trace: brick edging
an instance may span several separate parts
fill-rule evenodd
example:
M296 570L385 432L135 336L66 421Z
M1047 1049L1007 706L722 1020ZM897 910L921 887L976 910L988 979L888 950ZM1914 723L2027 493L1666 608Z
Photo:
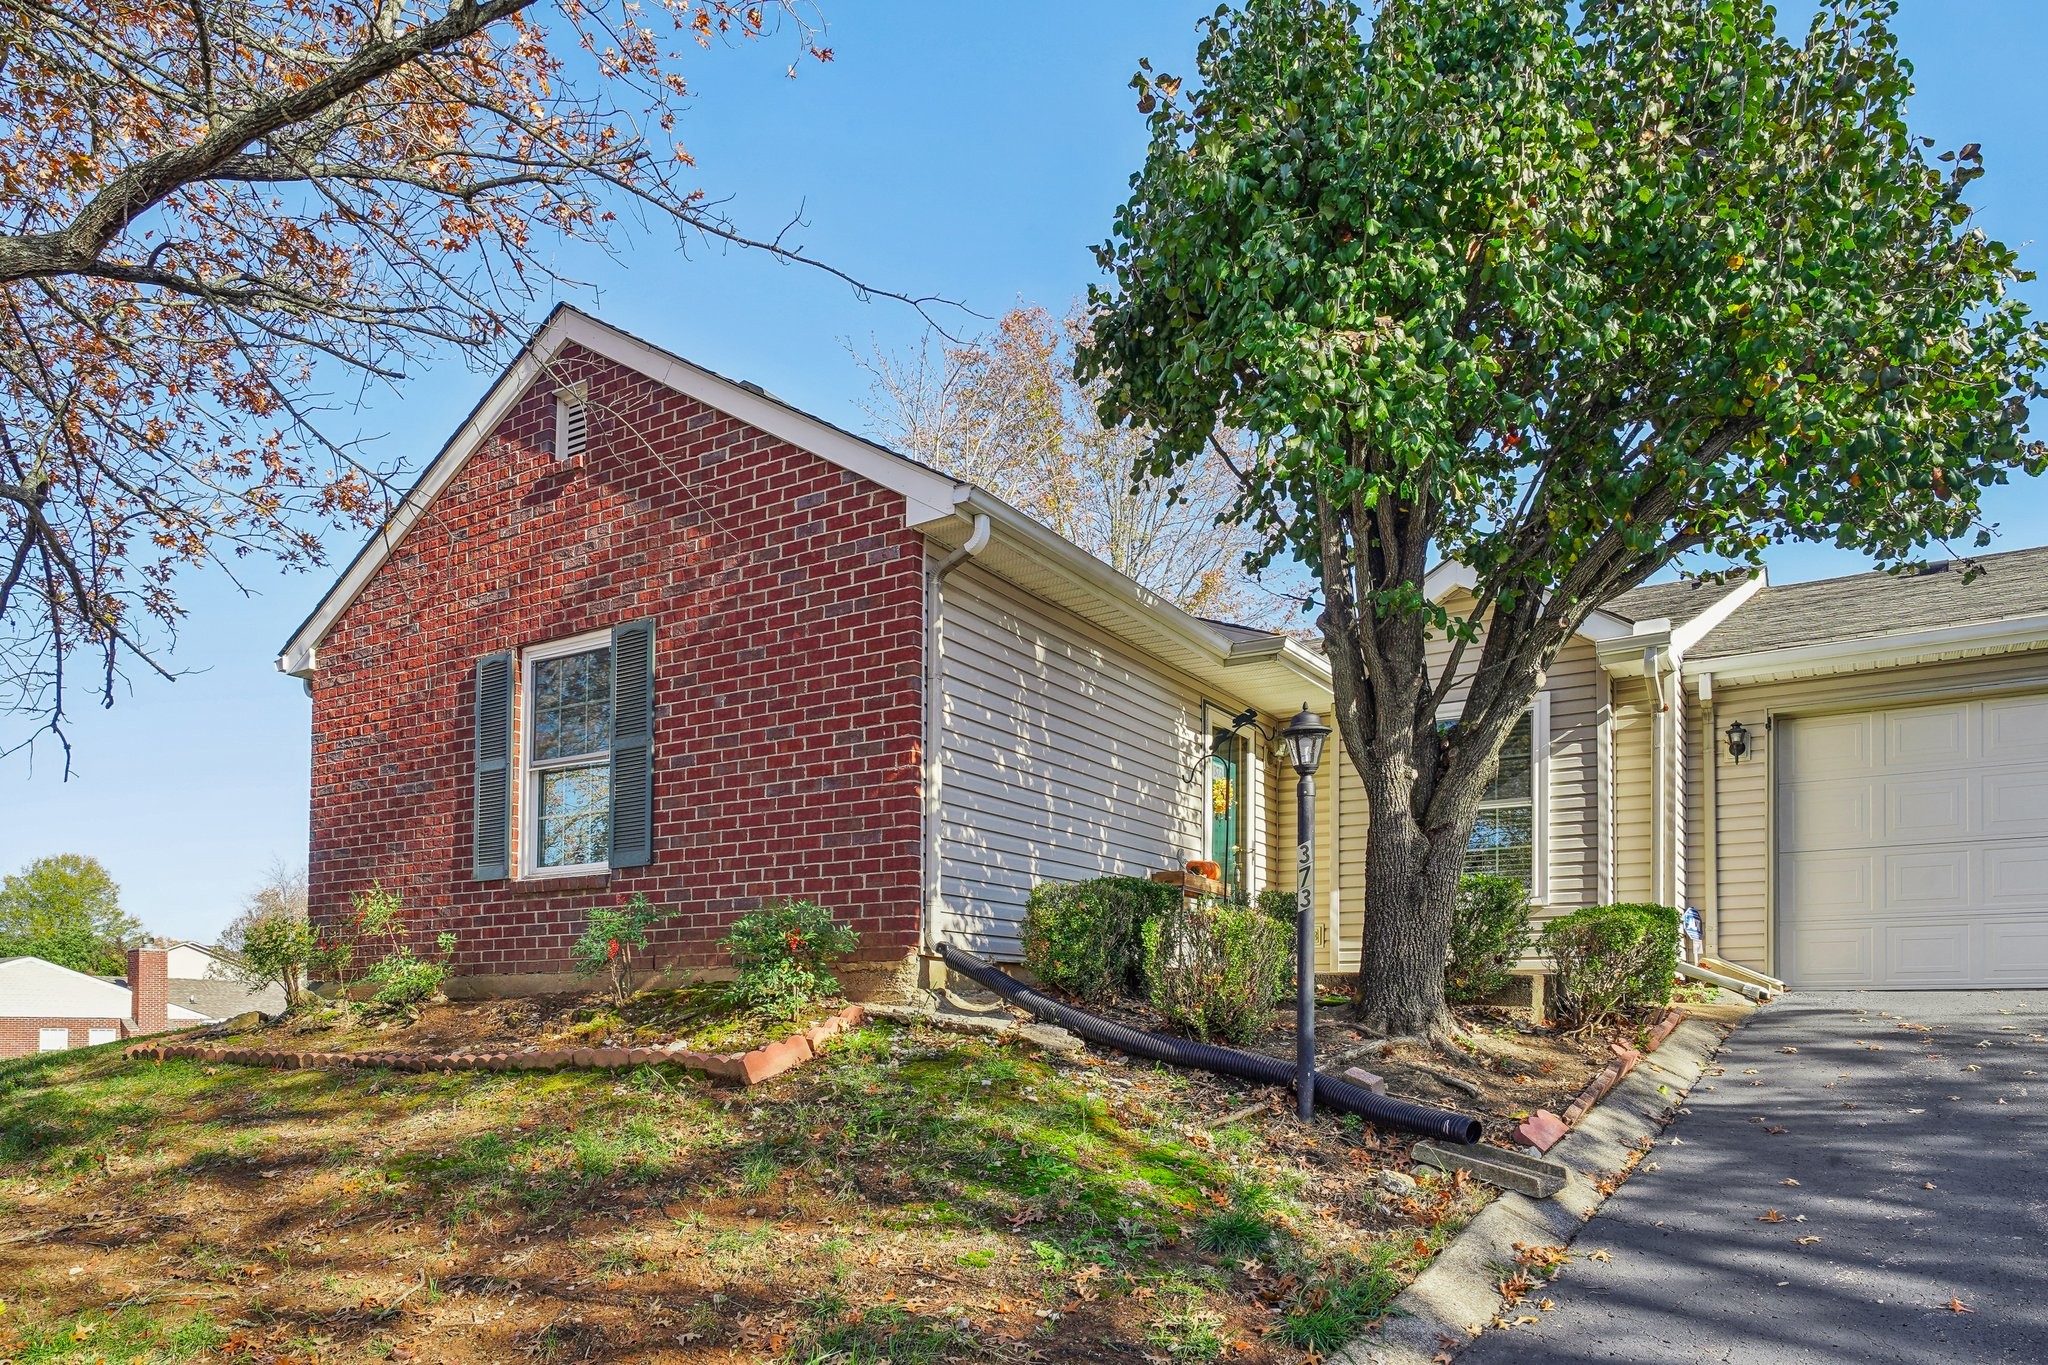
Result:
M1541 1109L1517 1126L1513 1135L1525 1146L1533 1146L1545 1153L1554 1145L1636 1067L1644 1053L1656 1051L1687 1016L1682 1008L1674 1006L1649 1031L1642 1050L1619 1043L1609 1043L1614 1056L1573 1100L1562 1117Z
M259 1048L225 1048L196 1043L133 1043L123 1051L127 1058L160 1061L173 1058L287 1069L387 1069L410 1072L555 1070L565 1068L615 1070L650 1065L675 1065L751 1086L796 1068L820 1053L827 1042L847 1028L866 1023L867 1012L856 1003L806 1029L744 1053L714 1054L674 1047L591 1048L479 1053L315 1052Z

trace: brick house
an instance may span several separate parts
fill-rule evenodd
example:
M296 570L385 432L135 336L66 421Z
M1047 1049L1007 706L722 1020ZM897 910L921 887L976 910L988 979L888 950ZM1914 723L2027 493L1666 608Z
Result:
M166 953L160 948L130 950L128 974L124 980L108 980L29 956L0 960L0 1059L93 1045L209 1022L207 1015L170 1003Z
M564 306L552 314L282 651L280 670L303 679L312 703L310 913L328 922L372 883L400 892L430 928L458 934L457 968L475 989L536 984L561 971L591 903L641 892L673 914L656 936L658 966L718 967L717 939L735 916L773 897L811 896L859 929L864 959L899 964L946 936L1013 958L1024 902L1034 882L1114 871L1144 874L1213 855L1247 891L1275 876L1269 838L1291 789L1231 722L1249 709L1272 717L1328 696L1327 665L1296 640L1192 618L989 495Z

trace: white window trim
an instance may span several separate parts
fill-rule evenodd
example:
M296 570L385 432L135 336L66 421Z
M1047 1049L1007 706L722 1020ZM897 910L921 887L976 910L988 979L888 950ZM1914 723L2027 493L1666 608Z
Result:
M1537 692L1530 709L1532 840L1529 900L1532 906L1541 908L1548 904L1550 875L1550 750L1551 744L1550 695L1546 690ZM1437 719L1439 723L1456 721L1462 712L1462 702L1438 708Z
M518 824L520 839L516 860L520 879L535 880L588 876L611 871L608 860L544 868L538 864L539 773L564 764L553 760L542 768L533 764L533 672L535 663L612 646L612 631L605 628L522 650L520 664L520 703L517 709L518 727L519 781L516 799L520 809Z

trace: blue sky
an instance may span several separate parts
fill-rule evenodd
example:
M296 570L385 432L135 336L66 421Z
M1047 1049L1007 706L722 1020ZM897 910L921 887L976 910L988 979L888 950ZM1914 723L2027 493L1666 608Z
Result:
M836 60L786 79L787 45L704 54L693 73L698 105L682 131L707 187L748 227L771 231L800 209L808 225L795 234L813 253L888 287L950 295L991 316L1021 299L1059 308L1095 278L1092 254L1142 154L1143 135L1127 83L1137 57L1186 72L1204 3L917 4L823 0ZM273 671L277 649L327 588L327 573L281 575L254 569L246 597L215 575L194 575L182 585L189 614L173 657L186 674L173 684L139 676L110 712L84 708L74 717L75 773L67 783L53 754L0 766L0 873L43 853L85 852L103 859L123 886L125 906L157 933L210 938L275 856L302 863L306 839L309 705L298 683ZM856 429L865 381L846 348L915 346L923 324L906 307L860 300L818 273L696 245L679 252L672 231L649 229L624 236L613 259L583 254L563 263L593 287L569 297L632 331ZM1945 147L1981 141L1990 173L1973 187L1986 230L2018 246L2032 269L2048 264L2037 241L2048 232L2048 116L2037 90L2048 61L2048 24L2038 0L1903 0L1899 29L1919 76L1912 123ZM433 452L490 381L457 359L419 373L397 392L375 394L335 425L380 437L379 453L420 460ZM2005 548L2048 542L2048 487L2024 485L1994 491L1988 503ZM1861 559L1819 547L1788 547L1770 561L1779 582L1858 571ZM334 563L346 563L361 534L333 535ZM2048 308L2048 289L2026 286L2037 309Z

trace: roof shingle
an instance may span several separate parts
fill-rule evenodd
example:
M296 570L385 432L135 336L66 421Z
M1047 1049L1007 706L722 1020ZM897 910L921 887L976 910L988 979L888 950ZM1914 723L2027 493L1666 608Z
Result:
M1766 586L1689 651L1695 660L1797 646L1837 642L1903 631L1986 622L2048 612L2048 546L1975 557L1984 572L1968 583L1962 562L1937 561L1920 573L1876 571L1804 583Z

